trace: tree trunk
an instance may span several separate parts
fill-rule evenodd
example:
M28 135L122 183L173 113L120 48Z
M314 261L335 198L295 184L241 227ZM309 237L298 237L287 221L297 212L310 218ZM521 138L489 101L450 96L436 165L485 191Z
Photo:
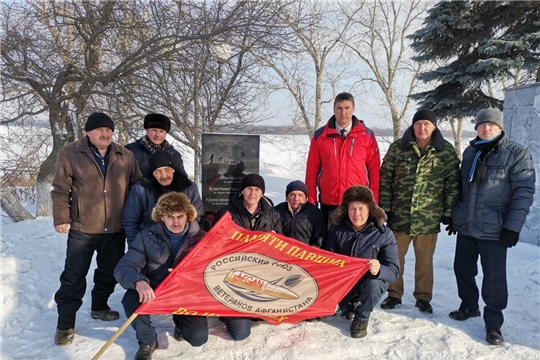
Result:
M17 222L35 218L34 216L24 208L18 198L5 186L0 186L0 201L1 207L9 217L12 221Z
M400 138L401 136L401 119L397 113L398 112L392 111L392 117L393 133L393 137L394 141Z
M58 155L61 148L67 143L66 139L65 128L67 113L67 107L63 107L59 104L54 104L50 107L49 118L53 140L53 147L52 151L41 165L39 169L36 186L37 206L36 216L48 216L52 215L52 200L50 194L51 185L55 174Z
M453 119L453 118L449 121L452 129L454 140L454 144L455 150L459 159L461 160L462 158L461 142L462 136L462 132L463 118L458 116L457 120Z

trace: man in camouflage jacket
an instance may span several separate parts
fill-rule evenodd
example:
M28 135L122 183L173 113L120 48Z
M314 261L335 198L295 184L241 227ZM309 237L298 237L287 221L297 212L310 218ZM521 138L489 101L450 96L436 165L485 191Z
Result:
M388 296L380 306L384 309L392 309L400 303L404 290L403 277L405 256L412 240L415 253L415 288L413 294L416 300L416 305L422 313L433 313L431 305L433 285L433 256L441 223L448 225L449 235L452 233L451 214L452 207L460 196L460 181L459 160L453 146L443 138L442 134L436 126L436 116L431 110L421 109L413 116L413 125L408 128L402 137L391 144L383 160L381 170L380 205L388 215L387 226L393 231L397 241L400 264L400 274L397 280L388 287Z

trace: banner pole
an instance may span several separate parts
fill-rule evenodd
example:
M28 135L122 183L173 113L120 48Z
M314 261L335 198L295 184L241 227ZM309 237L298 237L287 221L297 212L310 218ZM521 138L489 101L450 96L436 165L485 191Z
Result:
M133 313L115 333L99 351L92 359L92 360L96 360L100 358L100 357L107 349L121 334L135 319L138 315L137 313Z

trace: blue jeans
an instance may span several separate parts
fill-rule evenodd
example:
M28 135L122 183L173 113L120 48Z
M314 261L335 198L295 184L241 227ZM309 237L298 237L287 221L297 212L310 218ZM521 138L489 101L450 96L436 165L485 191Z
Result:
M198 316L173 315L174 325L181 330L183 338L191 345L195 347L201 346L207 342L208 338L208 325L206 317ZM135 331L139 345L146 345L150 346L157 342L157 335L155 330L151 323L149 315L138 315L131 324ZM128 289L122 300L126 316L129 318L136 310L140 305L138 291Z
M389 284L379 279L374 278L367 274L357 282L357 283L351 290L342 300L339 305L339 311L344 315L354 308L355 320L369 320L371 312L380 299L387 290Z

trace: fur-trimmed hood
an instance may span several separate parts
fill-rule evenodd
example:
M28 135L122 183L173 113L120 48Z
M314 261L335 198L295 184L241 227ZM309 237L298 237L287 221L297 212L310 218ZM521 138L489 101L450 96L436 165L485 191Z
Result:
M368 187L360 185L356 185L347 189L344 194L342 202L332 215L332 221L337 225L344 224L348 218L348 205L352 202L357 201L368 205L369 209L369 218L372 219L376 226L381 227L387 219L387 217L383 209L381 208L375 203L373 193Z

